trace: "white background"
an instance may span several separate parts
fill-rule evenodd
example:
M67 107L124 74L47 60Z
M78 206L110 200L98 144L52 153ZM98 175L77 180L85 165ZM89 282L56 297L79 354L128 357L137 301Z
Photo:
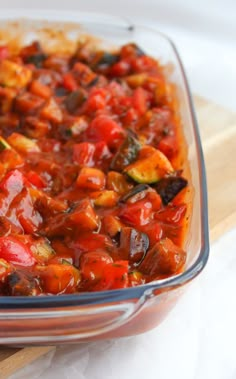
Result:
M211 247L211 256L207 268L203 274L191 287L164 323L156 329L142 336L114 341L108 341L98 344L89 344L73 347L59 348L55 356L51 354L35 363L22 372L15 375L13 379L121 379L158 379L236 379L236 228ZM155 27L169 35L176 44L182 58L193 92L199 94L236 111L236 0L121 0L93 0L74 1L46 0L37 1L29 0L0 0L0 9L11 8L38 8L100 11L128 17L133 21Z

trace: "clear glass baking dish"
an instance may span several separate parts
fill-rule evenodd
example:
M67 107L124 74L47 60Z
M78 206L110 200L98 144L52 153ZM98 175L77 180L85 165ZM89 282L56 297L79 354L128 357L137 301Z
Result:
M168 80L175 85L179 103L179 110L183 128L184 139L186 143L185 163L183 169L191 184L190 216L185 247L188 253L188 258L186 268L184 272L176 276L137 287L117 290L70 295L44 297L0 297L0 345L25 345L66 343L118 337L132 335L144 332L158 325L165 317L172 308L185 288L203 269L207 262L209 251L209 242L206 180L204 162L198 128L190 92L181 61L174 44L163 34L145 27L133 25L124 19L101 14L94 14L51 11L10 10L0 12L0 42L16 39L22 34L27 42L37 39L52 45L58 37L62 37L60 44L62 49L67 49L67 42L61 34L66 34L69 41L73 44L78 35L88 33L105 40L109 44L117 46L130 42L135 42L149 54L156 57L168 67Z

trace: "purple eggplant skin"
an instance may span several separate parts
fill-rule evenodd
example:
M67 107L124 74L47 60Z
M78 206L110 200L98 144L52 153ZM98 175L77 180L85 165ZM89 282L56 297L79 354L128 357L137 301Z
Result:
M72 92L68 95L64 101L65 106L67 110L69 113L73 113L85 102L86 98L85 92L81 89L79 89L77 90Z
M122 172L126 166L133 162L136 159L141 146L138 140L133 136L131 132L129 132L126 138L123 143L118 150L112 160L110 168L115 171Z
M138 185L137 185L133 188L127 193L120 198L120 202L123 203L125 203L130 199L135 196L144 191L146 191L150 189L149 185L145 184L140 184Z
M130 239L130 261L134 263L135 265L139 265L144 258L148 250L149 246L149 239L147 235L134 229L132 229Z
M125 227L121 229L120 238L120 247L123 251L123 248L127 253L127 257L126 255L125 259L129 260L130 265L133 267L137 267L143 260L146 255L147 252L149 247L149 239L147 235L131 227Z
M31 274L20 270L17 270L8 275L5 285L4 291L6 295L15 296L29 296L34 294L36 284L34 279Z
M47 58L47 56L43 50L42 47L38 41L37 41L32 44L32 54L27 55L24 59L23 59L25 63L32 64L36 66L34 67L41 68L43 63Z
M158 193L161 196L163 204L166 205L173 200L178 193L188 185L188 181L185 178L176 176L171 176L162 179L154 185L152 186Z
M108 52L104 52L98 62L96 62L95 68L99 68L100 66L104 66L108 67L111 66L117 62L118 62L119 58L120 57L116 54L113 54Z

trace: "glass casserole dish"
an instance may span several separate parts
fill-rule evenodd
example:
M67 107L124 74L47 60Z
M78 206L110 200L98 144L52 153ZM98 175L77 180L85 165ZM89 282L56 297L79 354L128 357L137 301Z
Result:
M90 34L106 42L110 46L118 46L130 42L134 42L148 54L156 58L167 67L168 80L175 85L179 104L179 109L186 146L186 154L182 169L191 184L189 203L190 216L188 223L188 231L184 247L188 254L186 267L184 272L175 276L136 287L114 290L71 295L30 297L0 297L0 344L17 345L67 343L125 336L141 333L154 327L163 320L176 302L187 284L201 272L207 261L209 250L206 183L204 163L198 129L191 98L188 86L181 62L175 47L169 39L161 34L150 29L129 24L125 20L106 15L40 11L32 16L30 11L20 10L1 12L0 19L0 41L6 42L17 38L22 35L26 43L38 39L42 44L58 42L58 37L65 50L67 41L71 41L72 47L79 35Z

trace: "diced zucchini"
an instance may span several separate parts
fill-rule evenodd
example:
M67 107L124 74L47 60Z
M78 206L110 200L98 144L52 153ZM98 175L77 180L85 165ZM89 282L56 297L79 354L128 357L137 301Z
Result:
M35 153L40 152L40 149L36 142L26 137L21 134L17 133L12 133L8 138L7 140L9 144L19 152L22 153Z
M46 239L40 239L31 245L31 250L33 253L35 258L39 263L44 262L46 262L55 255L55 252L51 246L47 241Z
M32 76L32 72L30 69L8 60L2 60L0 64L0 84L7 87L22 88L26 86L30 81Z
M106 208L114 207L117 203L119 197L117 193L115 191L109 190L104 190L102 191L97 191L92 193L91 195L91 199L93 199L93 201L94 205L102 207L108 207Z
M11 149L11 147L5 139L1 136L0 137L0 152L6 149Z
M154 153L147 158L137 160L136 162L128 166L125 170L128 176L132 178L135 181L139 183L154 183L158 181L163 177L168 174L172 173L174 171L172 166L170 162L162 152L157 149Z
M118 150L113 159L111 163L111 169L114 170L119 171L123 171L125 167L131 163L135 160L137 156L141 146L140 144L136 138L130 134L128 134L126 138Z
M78 136L84 132L88 127L88 123L89 124L87 117L86 119L86 116L80 116L78 117L74 117L71 121L70 125L68 125L68 129L67 130L72 133L70 134L73 136Z
M135 74L125 77L126 81L131 88L136 88L141 86L147 81L148 77L149 76L145 73L141 73L139 74Z
M66 265L73 266L67 259L62 259L61 262L62 265Z

